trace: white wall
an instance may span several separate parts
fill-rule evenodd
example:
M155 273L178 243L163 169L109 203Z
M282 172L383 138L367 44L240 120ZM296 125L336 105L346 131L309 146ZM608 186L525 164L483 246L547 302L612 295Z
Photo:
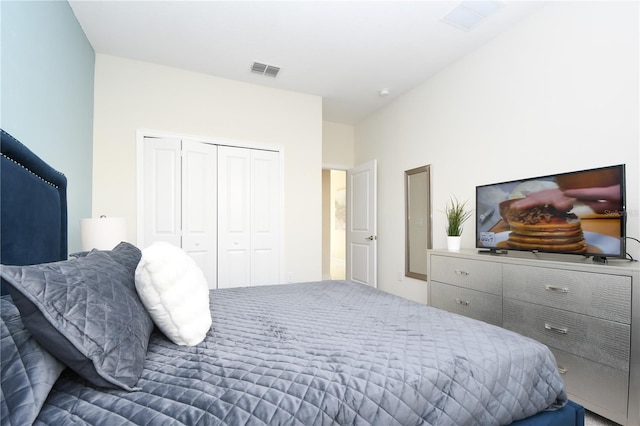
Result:
M231 139L284 148L285 210L285 272L297 281L321 280L321 179L322 157L322 101L320 97L269 88L127 59L98 54L96 58L95 72L93 215L124 216L127 222L129 241L136 243L136 131L140 129L197 136L207 139Z
M378 193L379 288L426 303L426 283L408 278L399 283L396 273L404 269L403 170L431 163L434 247L445 247L444 215L441 211L452 194L475 205L475 185L623 163L627 166L627 189L628 235L638 238L640 217L639 48L638 2L556 2L549 5L356 126L355 163L378 159ZM465 229L461 246L473 249L475 229L472 221ZM629 239L628 252L636 259L640 257L640 244Z
M323 167L344 170L354 167L354 148L355 130L354 126L339 123L323 121L322 155Z

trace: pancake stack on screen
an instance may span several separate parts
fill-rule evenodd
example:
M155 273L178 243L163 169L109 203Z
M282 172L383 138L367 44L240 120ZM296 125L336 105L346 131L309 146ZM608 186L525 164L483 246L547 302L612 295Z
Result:
M510 206L515 200L509 200L500 204L500 212L502 217L508 224L511 231L508 239L501 244L505 249L534 250L541 250L551 252L578 253L586 253L587 247L579 218L573 213L559 211L550 205L533 207L522 210L515 209Z

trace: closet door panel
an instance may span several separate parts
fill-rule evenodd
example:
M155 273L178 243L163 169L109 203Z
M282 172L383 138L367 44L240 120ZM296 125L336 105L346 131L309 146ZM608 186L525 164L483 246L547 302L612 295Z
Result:
M181 165L180 140L171 138L151 138L145 137L143 150L144 160L143 177L144 181L143 212L144 231L141 246L145 247L156 241L165 241L177 246L181 246Z
M280 224L280 182L279 153L270 151L251 150L251 219L252 223L251 230L251 239L252 285L259 285L276 284L280 282L280 263L279 246Z
M220 146L218 152L218 288L226 288L250 285L251 258L250 179L250 150L241 148Z
M281 177L280 154L273 151L217 145L187 139L144 137L142 152L143 205L142 210L142 249L155 241L165 241L182 248L194 259L205 275L210 288L220 288L281 283Z
M210 288L217 288L217 238L216 234L217 214L217 146L183 139L182 147L182 247L196 262L205 275Z

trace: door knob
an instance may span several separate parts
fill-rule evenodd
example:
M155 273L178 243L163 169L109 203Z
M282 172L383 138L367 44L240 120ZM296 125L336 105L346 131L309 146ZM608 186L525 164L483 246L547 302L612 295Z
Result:
M378 237L370 236L365 239L372 241L376 239L378 239L376 238Z

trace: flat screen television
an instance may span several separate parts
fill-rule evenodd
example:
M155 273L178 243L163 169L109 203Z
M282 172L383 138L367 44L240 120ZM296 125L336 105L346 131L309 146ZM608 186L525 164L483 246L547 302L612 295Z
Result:
M476 186L476 247L482 251L501 252L510 250L583 255L601 259L612 257L624 258L626 237L625 208L625 165L612 166L484 185Z

